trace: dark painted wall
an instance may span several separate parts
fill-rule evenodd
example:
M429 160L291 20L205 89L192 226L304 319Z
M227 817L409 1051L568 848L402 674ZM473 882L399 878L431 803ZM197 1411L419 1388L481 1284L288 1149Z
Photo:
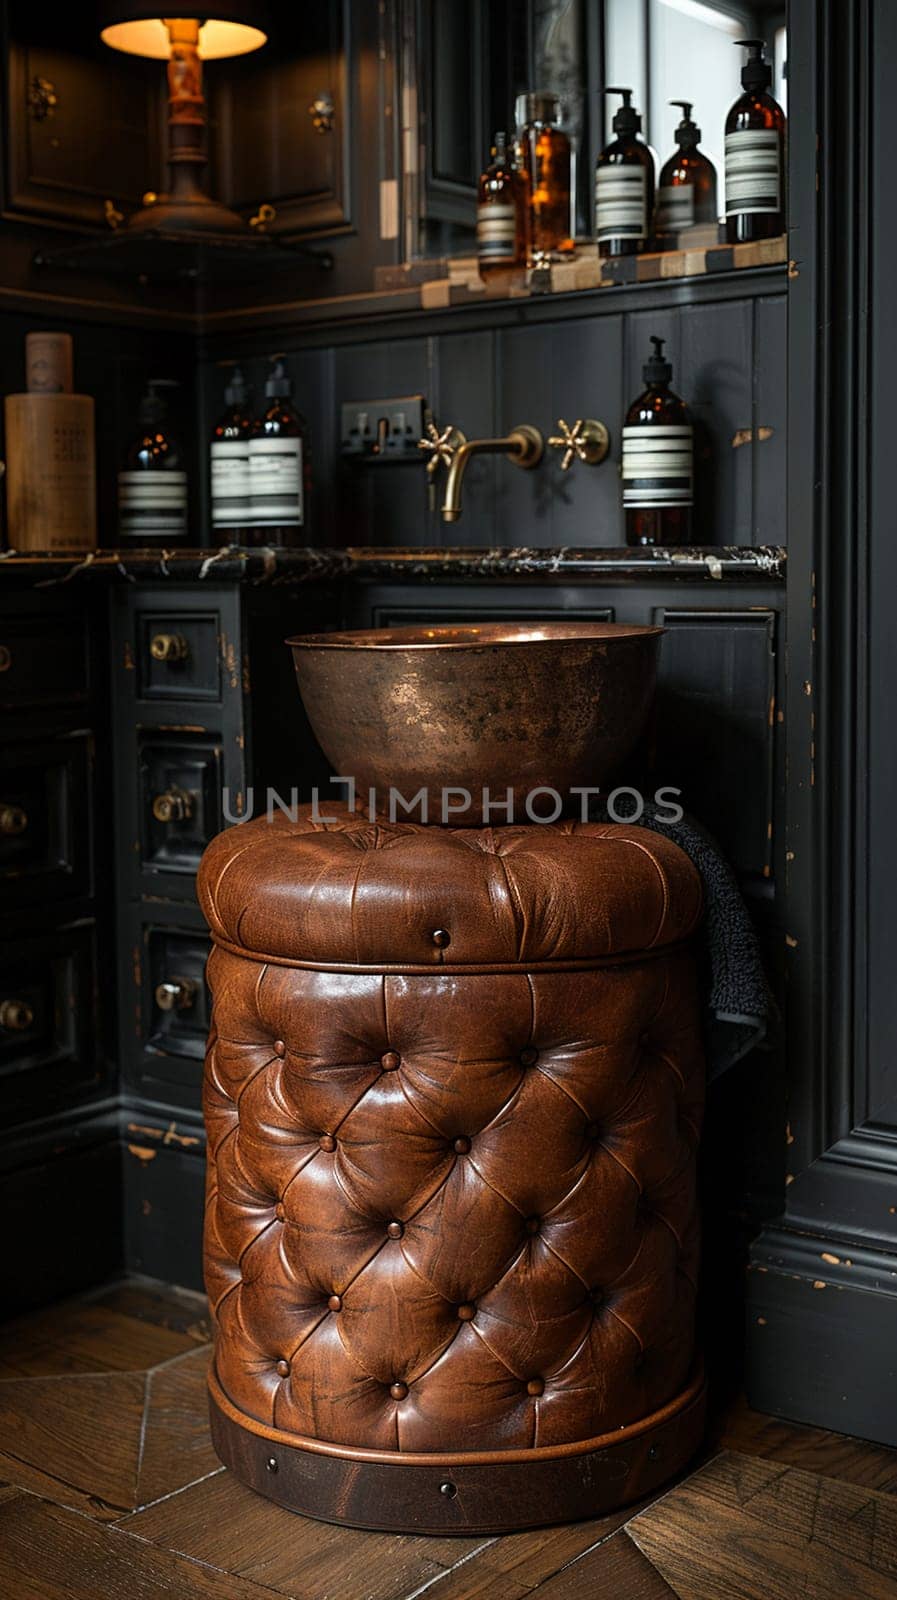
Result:
M299 336L270 338L269 349L288 351L298 405L310 422L315 482L312 540L315 544L452 545L617 545L625 542L619 483L620 432L625 411L643 387L641 372L654 333L666 338L674 369L673 387L692 407L702 447L698 471L695 543L785 544L785 294L759 280L739 299L722 298L678 307L654 292L663 309L614 313L613 290L602 292L600 313L491 328L483 317L475 329L426 333L401 327L375 338L373 329L309 350ZM611 431L611 454L600 467L561 473L558 453L534 472L522 472L501 458L475 460L465 479L463 519L451 526L429 510L423 472L411 465L345 462L339 457L339 409L344 402L383 400L422 393L442 427L451 421L470 438L495 436L524 421L555 434L558 418L596 417ZM234 353L220 338L200 368L206 426L220 408L224 373L216 364ZM241 361L259 399L267 368L258 337Z

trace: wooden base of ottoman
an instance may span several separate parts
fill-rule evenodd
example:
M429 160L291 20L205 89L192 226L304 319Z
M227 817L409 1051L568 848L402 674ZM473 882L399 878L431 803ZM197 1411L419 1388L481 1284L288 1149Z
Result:
M217 1455L248 1486L296 1513L365 1529L432 1534L497 1534L602 1515L644 1496L680 1471L696 1451L703 1434L706 1400L703 1372L698 1370L687 1387L667 1406L632 1425L595 1439L543 1450L431 1455L408 1454L398 1458L381 1451L351 1449L287 1435L244 1416L227 1400L213 1372L210 1376L211 1432Z

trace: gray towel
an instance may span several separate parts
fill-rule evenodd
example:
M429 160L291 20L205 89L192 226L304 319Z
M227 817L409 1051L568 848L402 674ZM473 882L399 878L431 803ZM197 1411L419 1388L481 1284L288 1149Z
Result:
M706 1009L705 1038L709 1080L716 1079L754 1047L774 1048L780 1035L781 1017L764 970L757 935L733 872L713 837L693 818L687 815L675 823L661 820L658 806L646 800L641 815L632 821L655 832L666 834L689 856L700 873L704 888L705 912L702 928L702 960ZM589 809L593 820L604 822L625 820L628 796L615 798L615 816L610 818L600 798Z

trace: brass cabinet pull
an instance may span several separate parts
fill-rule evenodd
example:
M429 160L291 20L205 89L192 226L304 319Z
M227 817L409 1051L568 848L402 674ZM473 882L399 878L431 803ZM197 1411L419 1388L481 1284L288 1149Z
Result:
M187 639L181 634L160 633L153 636L150 643L150 654L154 660L170 662L187 660L189 653L189 647Z
M7 803L0 803L0 834L7 836L21 835L26 830L28 823L28 817L26 811L18 805Z
M34 1013L32 1007L22 1000L8 999L0 1001L0 1026L5 1030L15 1032L25 1031L30 1028L34 1020Z
M167 824L191 819L193 812L193 795L186 791L176 788L154 796L152 803L152 814L157 821Z
M154 996L156 1005L159 1009L167 1012L185 1010L193 1006L199 986L196 980L180 977L162 981L155 989Z
M589 466L598 464L606 457L609 447L609 434L604 424L594 419L577 419L572 427L562 418L557 422L561 433L548 439L549 446L563 451L561 465L562 471L567 471L576 458Z

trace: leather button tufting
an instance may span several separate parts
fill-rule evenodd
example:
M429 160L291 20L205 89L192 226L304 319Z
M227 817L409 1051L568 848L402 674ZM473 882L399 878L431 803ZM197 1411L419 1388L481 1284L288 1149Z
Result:
M404 1232L404 1226L400 1221L394 1220L389 1223L386 1231L389 1237L393 1239L402 1239Z
M403 1400L408 1395L408 1386L404 1382L396 1381L391 1384L390 1389L390 1394L393 1399L397 1401Z
M460 1321L469 1321L473 1319L476 1313L476 1308L474 1304L468 1302L457 1305L457 1316Z
M528 1067L534 1065L538 1058L539 1052L533 1047L526 1047L520 1053L520 1060L521 1064Z
M593 1141L599 1139L602 1130L599 1123L593 1121L588 1124L586 1130L586 1134L589 1139Z
M543 1378L533 1378L528 1381L527 1386L527 1394L532 1397L538 1397L543 1394L545 1385Z
M285 1055L286 1048L283 1040L278 1039L273 1042L273 1051L278 1057L283 1058Z
M396 1051L389 1050L382 1055L381 1060L381 1065L384 1070L395 1070L400 1066L401 1060L400 1056Z
M471 1142L469 1138L465 1136L459 1136L454 1140L453 1147L454 1151L458 1154L465 1154L469 1152L471 1147Z
M447 947L451 941L451 937L447 930L439 928L433 931L431 936L433 944L438 948L443 949Z
M337 1142L333 1135L325 1134L319 1138L319 1146L322 1151L330 1153L336 1150Z
M332 1294L329 1298L327 1303L330 1311L336 1313L341 1311L343 1302L340 1294Z
M534 1235L540 1231L541 1223L541 1219L536 1216L529 1216L525 1222L525 1227L527 1234Z
M280 1202L278 1202L275 1208L275 1218L281 1222L285 1220L285 1210L284 1205Z
M288 1376L290 1371L289 1364L285 1359L279 1359L276 1364L276 1372L282 1377Z

